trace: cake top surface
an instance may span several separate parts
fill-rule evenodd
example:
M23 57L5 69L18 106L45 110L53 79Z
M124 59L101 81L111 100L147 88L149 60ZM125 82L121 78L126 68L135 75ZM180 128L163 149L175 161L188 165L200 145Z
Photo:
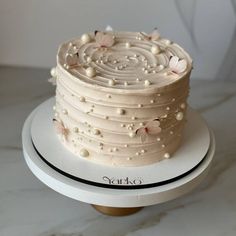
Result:
M183 48L167 39L161 37L158 31L154 30L152 33L148 34L141 32L136 32L96 31L93 33L84 34L79 38L74 39L62 44L59 49L57 57L58 68L63 70L75 80L79 83L84 83L85 86L92 86L95 88L117 92L118 91L126 92L145 91L162 88L174 83L182 78L192 70L192 61L189 55Z

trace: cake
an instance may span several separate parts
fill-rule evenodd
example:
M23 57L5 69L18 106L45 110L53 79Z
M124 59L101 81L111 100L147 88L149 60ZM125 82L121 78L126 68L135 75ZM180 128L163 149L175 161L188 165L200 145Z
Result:
M160 36L159 32L155 29L152 33L134 32L96 31L92 33L88 33L64 43L59 47L56 67L51 69L52 81L56 86L56 98L53 123L56 131L63 145L75 154L75 158L81 158L105 165L120 166L140 166L150 164L174 157L174 153L180 147L186 120L187 102L189 91L189 80L192 68L192 60L186 51L174 42Z

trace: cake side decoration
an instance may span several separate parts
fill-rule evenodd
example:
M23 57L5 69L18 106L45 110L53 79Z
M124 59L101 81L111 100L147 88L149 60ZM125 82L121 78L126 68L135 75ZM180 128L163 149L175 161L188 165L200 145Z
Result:
M56 96L55 115L61 134L67 139L63 144L79 157L89 157L88 160L103 164L121 166L137 166L151 164L171 157L181 144L187 109L187 99L189 91L189 79L192 68L192 61L189 55L178 45L169 40L162 37L156 29L150 34L135 32L118 32L109 30L83 34L80 38L74 39L62 44L59 49L57 57L57 67L53 73L56 79Z
M147 122L147 124L146 125L139 128L135 131L136 134L140 136L141 140L141 142L144 142L146 139L148 135L156 135L160 133L161 131L160 123L158 119L155 119L155 120Z
M63 122L61 121L56 120L58 119L53 119L53 123L56 131L59 135L61 135L66 141L69 134L69 129L68 129L65 127Z

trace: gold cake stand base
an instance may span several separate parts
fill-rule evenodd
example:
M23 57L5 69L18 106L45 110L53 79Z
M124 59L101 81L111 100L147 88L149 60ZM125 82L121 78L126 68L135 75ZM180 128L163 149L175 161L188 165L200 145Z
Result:
M98 205L92 205L96 210L103 214L111 216L125 216L133 214L141 210L143 207L124 208L110 207Z

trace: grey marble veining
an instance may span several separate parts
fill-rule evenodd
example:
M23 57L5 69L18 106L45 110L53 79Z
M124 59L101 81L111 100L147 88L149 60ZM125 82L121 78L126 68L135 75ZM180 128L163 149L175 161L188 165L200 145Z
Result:
M0 67L0 189L0 236L7 236L121 236L159 235L166 236L172 235L179 236L191 235L198 236L206 235L211 236L218 236L223 235L232 236L236 235L236 186L235 182L236 172L236 150L235 146L236 140L236 83L212 81L193 80L191 84L191 95L189 100L190 104L202 114L215 133L217 145L215 158L209 174L206 179L199 187L189 194L178 199L163 204L147 207L135 215L124 217L110 217L99 214L90 205L70 199L50 189L40 182L29 170L24 160L21 147L21 131L23 123L30 112L40 103L54 94L53 89L47 82L48 70L4 67Z

